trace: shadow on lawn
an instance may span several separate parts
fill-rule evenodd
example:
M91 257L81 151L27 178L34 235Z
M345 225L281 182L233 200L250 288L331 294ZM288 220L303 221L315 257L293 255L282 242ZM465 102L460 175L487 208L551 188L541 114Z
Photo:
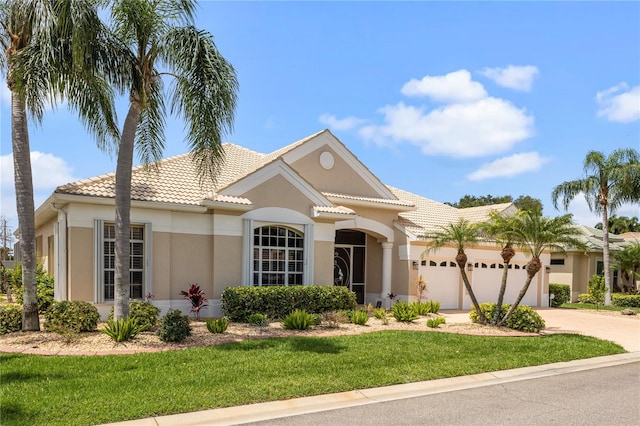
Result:
M332 339L313 337L306 337L304 338L289 338L287 341L292 350L310 352L322 354L337 354L341 352L345 349L345 346L338 343Z

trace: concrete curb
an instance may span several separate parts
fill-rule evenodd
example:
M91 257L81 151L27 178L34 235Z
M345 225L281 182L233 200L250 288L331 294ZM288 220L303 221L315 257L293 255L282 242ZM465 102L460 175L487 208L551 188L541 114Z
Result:
M640 362L640 351L622 354L499 371L451 378L343 392L288 400L254 404L143 419L110 424L124 426L170 426L225 425L234 425L330 410L447 392L557 375L593 369Z

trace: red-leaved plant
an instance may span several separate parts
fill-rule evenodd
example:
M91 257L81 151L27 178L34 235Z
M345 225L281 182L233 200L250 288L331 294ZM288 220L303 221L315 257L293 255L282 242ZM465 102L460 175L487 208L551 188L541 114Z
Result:
M199 317L199 313L201 309L208 306L207 301L205 297L205 293L202 291L197 283L193 283L195 284L190 284L188 291L181 291L180 293L184 298L189 300L192 306L190 311L195 314L197 320Z

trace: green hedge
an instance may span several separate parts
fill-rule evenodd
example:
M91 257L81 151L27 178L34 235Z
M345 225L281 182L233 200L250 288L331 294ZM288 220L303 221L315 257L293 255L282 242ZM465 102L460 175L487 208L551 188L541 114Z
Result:
M45 330L57 332L61 331L70 330L74 332L88 332L96 330L100 316L96 307L89 302L81 301L62 301L60 302L53 302L46 312L44 326Z
M620 307L631 307L640 308L640 294L623 294L613 293L612 296L612 305Z
M0 335L3 334L19 331L22 329L22 306L15 304L8 304L4 305L0 305Z
M554 295L554 297L551 301L551 307L558 307L564 303L569 302L571 297L570 289L569 285L562 284L558 284L550 283L549 286L549 293Z
M270 318L284 318L295 310L299 309L311 313L317 314L331 311L356 309L356 295L347 288L340 286L313 286L275 286L253 287L227 287L222 294L221 307L226 317L233 321L245 321L251 315L255 313L265 314Z
M584 304L593 304L595 305L596 303L592 296L588 293L578 294L578 302Z

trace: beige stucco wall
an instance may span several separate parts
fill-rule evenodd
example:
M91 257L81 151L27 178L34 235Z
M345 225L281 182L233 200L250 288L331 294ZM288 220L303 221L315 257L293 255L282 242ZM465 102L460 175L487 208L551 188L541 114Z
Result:
M171 242L171 234L167 232L153 232L152 237L152 280L151 292L156 300L164 300L178 297L175 295L170 295L171 278L171 273L173 261L171 255L172 251Z
M305 179L310 182L313 182L314 187L323 192L331 192L343 194L350 194L371 197L380 197L363 178L358 174L337 154L328 146L324 146L319 149L311 153L292 163L291 167ZM320 154L325 151L331 152L334 157L334 167L326 171L320 164Z
M214 289L211 298L220 298L222 293L226 287L243 285L249 283L242 283L242 238L233 236L215 236L214 241L213 271ZM251 276L247 278L251 281Z
M212 237L207 235L182 234L172 233L170 236L170 278L168 298L173 299L181 299L180 292L186 290L190 284L197 283L204 292L208 295L214 294L213 283L213 267L212 263L213 257L213 250ZM155 261L160 261L157 257Z
M286 208L297 211L308 216L311 210L312 202L305 196L286 179L279 174L241 195L251 200L255 209L262 207L277 207Z
M312 284L317 285L333 285L333 271L334 249L334 243L325 241L316 241L314 244L314 279Z
M54 246L53 242L54 238L54 226L56 222L56 218L54 217L40 226L36 230L36 242L37 240L36 248L38 260L44 265L44 270L51 274L54 274Z
M69 299L93 302L94 298L94 273L93 271L95 251L94 244L93 229L80 227L72 227L68 229L68 240L67 244L68 252L68 285Z
M548 281L552 283L567 284L571 286L571 300L577 302L579 294L587 293L588 281L591 276L597 273L597 262L603 260L601 253L590 253L586 254L579 252L569 252L565 258L562 254L551 254L552 258L564 258L566 264L562 265L552 265Z

